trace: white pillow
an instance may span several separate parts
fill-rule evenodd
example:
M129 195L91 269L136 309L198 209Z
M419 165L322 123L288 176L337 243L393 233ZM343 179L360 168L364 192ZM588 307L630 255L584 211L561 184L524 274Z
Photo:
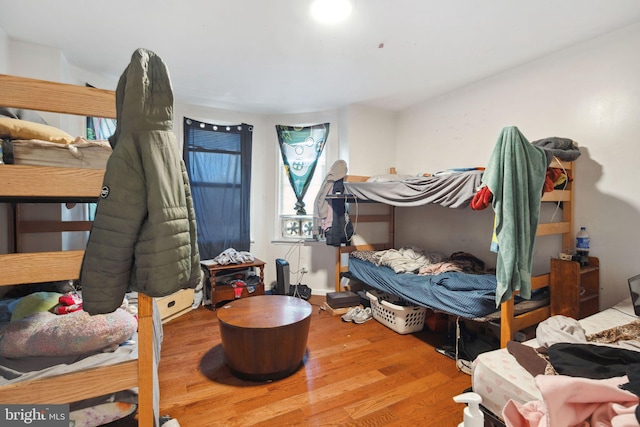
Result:
M74 142L75 138L63 130L44 124L32 122L24 120L10 118L0 117L0 137L9 137L10 139L39 140L53 142L61 144L70 144Z

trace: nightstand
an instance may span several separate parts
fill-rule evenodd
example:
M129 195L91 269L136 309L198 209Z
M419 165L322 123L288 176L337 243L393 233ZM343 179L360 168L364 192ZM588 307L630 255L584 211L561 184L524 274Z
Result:
M264 266L266 263L260 259L254 258L253 262L243 263L239 264L235 263L223 265L216 264L211 260L202 260L201 264L209 279L212 309L216 309L217 303L236 299L265 294L264 279ZM255 292L249 292L246 287L237 291L240 296L236 296L236 289L231 285L224 283L218 283L217 277L229 275L236 273L245 273L249 270L255 271L256 267L259 271L259 281L255 286Z

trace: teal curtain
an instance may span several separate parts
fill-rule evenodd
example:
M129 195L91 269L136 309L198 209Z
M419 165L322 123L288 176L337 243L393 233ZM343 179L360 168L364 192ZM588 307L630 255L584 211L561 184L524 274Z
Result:
M329 133L330 123L326 123L302 127L282 125L275 125L281 153L286 173L297 200L295 205L296 215L306 215L305 205L303 200L313 176L318 159L322 153Z

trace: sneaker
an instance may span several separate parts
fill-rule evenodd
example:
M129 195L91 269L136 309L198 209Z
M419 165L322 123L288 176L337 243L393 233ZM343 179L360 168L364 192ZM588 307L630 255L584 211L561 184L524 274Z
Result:
M349 311L341 316L342 320L346 322L350 322L353 321L354 317L363 310L362 309L361 307L357 306L358 307L352 307L348 310Z
M372 319L373 318L372 311L370 307L368 307L362 310L354 316L353 321L354 323L361 324Z
M458 369L458 370L468 375L472 375L473 363L469 361L463 359L459 359L456 361L456 365Z

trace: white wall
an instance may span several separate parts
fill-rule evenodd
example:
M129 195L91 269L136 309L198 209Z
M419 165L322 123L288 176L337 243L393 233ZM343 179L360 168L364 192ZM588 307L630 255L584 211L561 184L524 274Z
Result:
M0 73L7 74L9 71L8 64L9 66L9 40L6 34L2 28L0 28Z
M66 81L67 74L65 71L67 64L66 60L62 54L58 49L22 42L11 40L9 44L9 58L10 58L8 70L10 74L39 79L55 81Z
M389 169L396 166L395 131L396 115L392 112L362 105L350 105L348 109L348 115L346 141L348 149L348 173L352 175L364 175L369 176L389 173Z
M640 199L637 187L640 177L637 161L640 156L640 58L637 53L640 48L640 25L635 25L573 47L445 95L435 100L403 112L398 119L396 143L397 166L406 172L436 171L452 167L485 166L502 127L516 125L530 141L551 136L567 137L579 142L582 154L576 163L575 203L574 207L576 232L582 224L587 227L592 239L591 254L601 259L601 308L607 308L628 295L625 279L640 272ZM398 221L415 224L397 238L408 242L418 227L428 232L431 224L441 224L452 216L445 210L429 216L417 209L398 214ZM473 231L476 237L484 236L479 244L463 248L486 255L489 221L482 218L483 231ZM455 216L451 228L474 222L478 212L469 211Z

